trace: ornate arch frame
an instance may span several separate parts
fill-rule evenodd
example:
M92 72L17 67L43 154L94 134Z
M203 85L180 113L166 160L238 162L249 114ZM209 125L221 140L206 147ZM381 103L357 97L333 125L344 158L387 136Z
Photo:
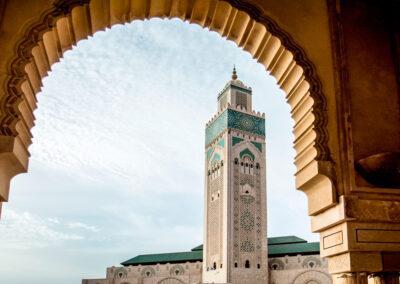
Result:
M292 37L277 25L275 21L263 14L261 10L254 6L238 0L166 0L162 1L148 0L129 1L97 0L55 0L51 8L42 13L39 18L25 25L23 35L15 47L14 56L8 65L7 78L3 87L5 95L0 100L0 135L10 137L14 144L7 158L12 161L12 170L2 175L7 180L0 185L0 197L4 196L1 201L7 201L10 179L17 174L26 171L29 157L28 149L32 138L30 131L34 124L33 112L36 107L36 94L40 91L42 78L46 76L52 65L60 59L65 51L70 49L79 41L87 38L97 31L110 27L115 24L122 24L139 19L143 20L155 17L164 18L179 18L217 32L248 52L270 72L286 95L286 99L292 109L291 114L295 124L293 132L295 137L294 146L296 153L295 164L297 168L296 179L296 187L307 194L309 202L309 215L315 215L336 204L335 178L328 141L327 124L328 120L326 99L315 67L308 58L304 50L296 43Z

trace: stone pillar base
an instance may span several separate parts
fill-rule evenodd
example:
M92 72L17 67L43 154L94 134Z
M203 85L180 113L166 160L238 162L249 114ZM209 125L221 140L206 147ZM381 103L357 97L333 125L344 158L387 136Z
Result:
M369 276L368 281L369 284L398 284L400 283L399 279L400 273L398 272L384 272L380 273L376 273Z
M332 276L333 284L368 284L368 280L367 275L366 273L344 273L340 274L333 274Z

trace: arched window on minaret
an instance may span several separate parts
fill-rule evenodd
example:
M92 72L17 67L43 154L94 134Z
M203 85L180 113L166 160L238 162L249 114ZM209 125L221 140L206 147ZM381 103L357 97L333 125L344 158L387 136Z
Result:
M250 261L248 260L246 260L245 264L245 268L250 268Z
M252 171L253 165L253 160L247 155L242 158L241 159L241 164L240 162L241 167L240 169L240 173L249 174L253 174L253 169Z

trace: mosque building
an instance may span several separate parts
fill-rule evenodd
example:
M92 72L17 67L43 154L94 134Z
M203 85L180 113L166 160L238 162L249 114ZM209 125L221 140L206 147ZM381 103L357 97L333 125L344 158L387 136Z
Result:
M310 243L295 236L267 238L265 119L265 115L252 110L252 89L239 80L234 68L232 78L218 95L217 112L206 125L205 136L205 169L204 244L185 252L139 255L121 263L122 267L108 267L105 279L84 279L81 284L189 284L212 283L252 284L270 283L275 284L319 284L332 283L327 270L327 261L319 257L319 242Z

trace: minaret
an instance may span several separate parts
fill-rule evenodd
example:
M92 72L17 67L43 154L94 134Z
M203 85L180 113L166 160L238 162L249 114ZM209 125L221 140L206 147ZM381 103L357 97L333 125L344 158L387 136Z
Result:
M203 266L203 283L219 283L248 284L267 283L268 279L266 203L265 146L265 115L258 112L252 111L252 89L244 85L238 78L234 67L232 77L218 96L218 111L206 125L205 152L205 204Z

